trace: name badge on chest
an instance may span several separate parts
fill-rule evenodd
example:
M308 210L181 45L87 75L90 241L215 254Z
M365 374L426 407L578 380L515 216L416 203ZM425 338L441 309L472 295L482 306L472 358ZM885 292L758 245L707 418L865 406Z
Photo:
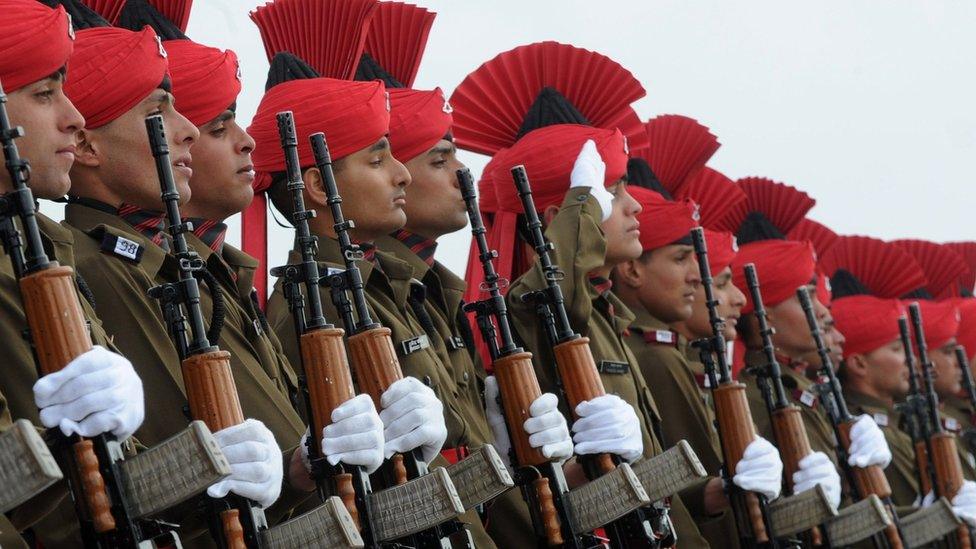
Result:
M811 408L815 407L817 402L817 398L815 394L807 390L803 390L798 393L797 400L806 406Z
M620 375L627 374L629 371L630 366L629 363L604 360L597 365L598 372L606 374Z
M406 356L426 348L430 346L429 337L425 334L423 334L412 338L401 341L400 344L401 355Z
M446 342L449 349L454 350L464 349L466 347L463 339L459 336L452 336Z

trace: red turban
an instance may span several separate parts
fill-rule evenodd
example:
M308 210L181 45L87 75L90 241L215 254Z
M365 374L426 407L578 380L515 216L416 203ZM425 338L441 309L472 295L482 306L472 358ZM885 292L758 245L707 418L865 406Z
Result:
M957 337L958 343L966 349L967 357L971 359L976 353L976 299L972 298L959 298L956 302L960 316L960 322Z
M953 300L938 302L927 300L918 300L921 314L927 347L931 351L944 345L958 334L960 325L960 314ZM914 301L905 301L906 306Z
M689 236L692 228L698 226L698 218L697 207L692 200L686 199L682 201L669 201L657 192L640 187L628 186L627 190L641 206L643 210L636 216L640 226L640 233L639 238L643 251L649 251L669 245Z
M34 0L0 0L0 45L0 81L6 93L10 93L53 74L66 64L72 51L74 35L71 30L69 18L63 7L52 9Z
M725 268L730 267L736 256L738 249L735 237L731 233L715 231L704 229L704 235L707 248L710 271L713 277L718 276Z
M904 314L904 306L897 299L884 299L866 295L855 295L834 300L831 307L831 312L839 332L843 334L846 340L843 351L845 359L854 354L866 354L898 339L899 335L898 318Z
M243 249L265 265L267 260L267 222L265 214L267 202L263 192L271 186L271 173L285 171L285 160L280 145L276 116L278 112L291 110L294 114L298 146L299 161L302 167L314 165L314 158L308 136L317 132L324 132L332 159L338 160L375 143L388 132L390 122L387 95L382 81L357 82L325 78L312 78L290 81L277 85L266 92L247 131L257 143L252 158L257 173L254 184L255 197L242 219ZM255 279L255 287L262 298L265 294L266 277L258 275Z
M494 180L499 211L522 213L522 208L510 171L515 166L524 165L533 193L534 202L538 211L544 211L547 207L561 204L570 184L570 175L580 151L587 140L593 139L606 166L605 185L613 184L626 174L627 155L624 138L618 130L609 130L573 124L559 124L538 129L527 134L510 148L499 152L494 159L494 169L488 176Z
M177 110L196 126L201 126L211 121L233 104L241 90L241 75L237 55L231 50L222 50L210 47L188 40L172 40L166 42L165 47L169 55L169 66L172 79L172 89L176 102Z
M452 123L451 108L440 88L428 91L403 88L389 89L390 97L390 113L389 134L393 155L401 162L405 163L430 149L449 133Z
M100 127L114 120L134 107L159 87L168 71L168 61L166 52L154 31L146 26L140 33L112 27L102 27L78 31L74 51L69 60L71 75L64 87L65 93L86 119L86 128L93 129Z
M747 302L742 310L742 314L752 313L755 307L747 287L744 272L744 266L749 263L755 263L764 305L768 307L776 305L795 295L797 289L812 282L816 273L815 256L812 245L808 242L801 242L782 240L765 240L742 245L732 264L733 283L746 293Z

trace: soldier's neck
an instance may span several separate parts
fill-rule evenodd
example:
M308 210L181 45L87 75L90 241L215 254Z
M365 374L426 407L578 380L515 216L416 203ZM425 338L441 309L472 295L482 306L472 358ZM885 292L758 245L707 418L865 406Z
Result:
M845 381L845 385L852 391L874 399L884 403L887 407L892 408L894 405L894 398L890 395L884 393L868 384L848 379Z

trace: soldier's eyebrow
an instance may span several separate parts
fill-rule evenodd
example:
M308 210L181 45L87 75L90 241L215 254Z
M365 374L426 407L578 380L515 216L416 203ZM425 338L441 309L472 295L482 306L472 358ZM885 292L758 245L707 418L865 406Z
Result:
M369 149L369 152L377 152L385 150L389 148L389 143L386 137L382 138Z

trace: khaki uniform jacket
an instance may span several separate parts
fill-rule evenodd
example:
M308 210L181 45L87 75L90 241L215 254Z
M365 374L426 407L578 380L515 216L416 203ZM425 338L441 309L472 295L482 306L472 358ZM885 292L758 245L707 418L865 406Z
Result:
M0 249L0 338L4 343L5 360L0 383L0 430L9 427L11 418L26 419L39 426L39 419L32 388L37 379L36 367L30 345L23 335L28 325L10 258ZM70 498L66 498L66 482L61 482L10 514L10 526L0 524L0 543L4 547L16 547L14 540L23 543L13 530L24 530L32 525L40 539L48 546L56 546L59 540L73 540L80 543L77 533L77 520ZM72 233L39 212L36 217L49 260L56 260L62 265L75 266ZM117 351L89 303L81 297L82 310L89 323L93 343ZM49 515L49 519L37 524L44 515Z
M419 338L427 335L420 321L410 309L408 298L415 272L410 264L389 254L379 251L375 253L380 268L367 261L360 262L359 266L364 283L366 299L374 321L391 330L391 337L397 352L403 374L423 381L429 378L431 387L443 404L448 433L445 449L464 445L476 448L490 441L485 420L470 424L466 418L466 411L471 409L464 404L470 385L477 385L469 372L467 380L461 373L459 383L454 371L449 365L445 365L429 340L425 346ZM276 283L267 307L268 321L272 330L276 333L291 364L301 365L300 353L294 322L284 294L283 284L281 280ZM335 239L320 236L317 260L320 268L345 269L338 243ZM470 511L461 517L468 524L478 546L493 547L475 512ZM322 287L321 292L323 311L327 321L342 327L340 317L332 302L328 288ZM287 261L292 264L300 262L300 252L292 250ZM441 456L432 461L431 466L443 466L448 464Z
M183 429L188 421L183 412L186 402L179 357L168 333L159 304L147 295L149 288L177 279L177 261L115 214L79 204L68 204L65 223L73 232L78 270L85 277L95 296L96 308L108 332L125 355L131 360L143 382L148 403L145 421L137 434L141 442L152 445ZM244 416L261 420L272 432L282 448L286 472L293 452L306 428L289 401L289 386L295 378L294 372L277 362L264 362L265 358L255 352L248 330L253 328L235 300L227 298L225 321L218 345L232 355L231 364ZM293 489L285 481L281 497L266 513L273 525L288 515L290 510L311 496ZM201 527L194 528L188 520L181 530L181 538L205 545L212 543ZM213 304L209 291L205 287L200 291L204 317L209 322ZM138 260L117 253L114 242L128 244L127 250Z
M872 416L883 432L892 455L892 463L884 470L892 491L892 501L897 507L911 506L919 496L919 473L915 459L914 445L909 434L901 429L902 421L901 413L889 407L882 401L847 388L844 393L851 414L856 415L867 414Z
M974 428L972 407L967 400L956 396L943 399L942 415L943 419L943 426L949 431L957 434L957 447L961 462L965 479L970 480L976 480L976 458L961 435L965 432Z
M635 320L630 326L626 341L634 354L656 402L667 417L661 426L664 446L672 446L685 439L695 451L710 477L681 492L682 500L695 519L702 534L712 546L736 547L739 539L731 509L716 516L707 514L704 507L704 488L707 483L720 475L723 460L719 438L714 426L715 417L712 409L706 407L694 373L686 359L689 349L688 341L682 336L670 330L668 326L642 309L634 308Z
M781 364L782 379L788 400L801 409L801 415L813 452L824 452L836 466L835 448L837 443L831 424L820 409L820 404L813 389L815 383L785 364ZM776 444L769 415L755 376L744 369L740 375L740 380L747 385L747 395L752 413L760 435ZM762 351L748 350L745 356L746 367L762 366L766 363ZM791 486L793 479L787 479Z
M433 345L443 362L451 367L459 387L467 387L467 391L460 391L462 412L470 425L485 433L485 441L492 440L491 430L487 423L482 395L484 378L486 373L480 357L468 339L472 336L462 309L466 282L437 261L430 267L403 243L394 237L385 237L376 242L377 248L387 252L410 264L425 289L424 307L435 330L430 336ZM518 489L512 489L486 505L486 518L485 523L488 533L499 547L511 547L532 539L533 533L530 513ZM469 379L476 379L478 383L470 383Z
M607 394L615 394L634 407L641 422L645 456L652 456L663 452L659 437L661 417L637 361L625 342L623 334L634 319L633 313L612 293L600 294L589 280L589 273L603 266L607 242L600 226L601 210L586 188L570 188L560 210L546 230L546 236L553 245L552 260L566 273L560 284L570 322L574 330L590 339L590 347ZM542 390L560 394L555 359L545 332L532 305L521 301L520 296L527 292L545 288L545 277L537 261L532 268L512 283L506 298L514 330L526 351L532 352L536 371ZM672 499L672 515L679 537L679 544L689 547L708 547L679 496ZM563 401L563 410L571 422L572 418Z

